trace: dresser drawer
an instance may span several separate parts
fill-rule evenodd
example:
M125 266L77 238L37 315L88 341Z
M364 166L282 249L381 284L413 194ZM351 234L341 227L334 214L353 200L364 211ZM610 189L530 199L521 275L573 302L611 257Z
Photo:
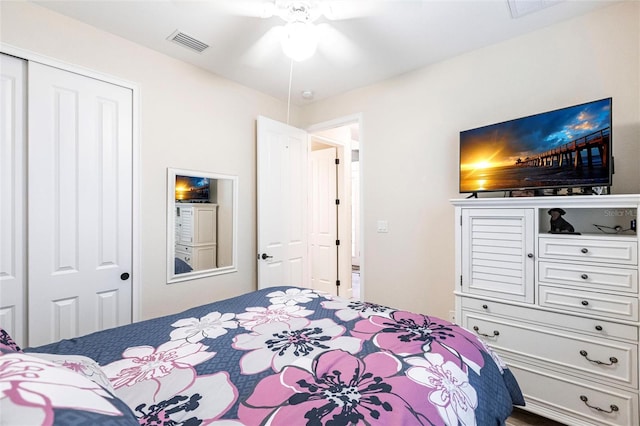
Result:
M513 320L496 318L469 311L463 311L463 326L480 337L492 347L513 356L524 357L529 360L545 363L558 371L570 371L574 374L583 377L589 376L593 379L603 379L637 389L638 381L638 370L637 345L628 343L586 336L574 333L542 328L533 324L523 323Z
M637 248L638 244L636 240L622 239L595 239L570 237L556 238L544 236L539 238L539 257L546 259L558 259L602 262L632 265L637 265Z
M191 254L193 253L193 246L186 245L182 244L176 244L176 251L179 252Z
M188 253L180 252L176 251L175 253L175 257L182 260L190 266L193 267L193 259L192 255Z
M546 307L577 312L598 317L606 317L632 321L638 321L638 298L634 297L593 292L540 285L539 288L539 304Z
M546 414L550 412L558 412L554 418L564 423L575 426L582 425L606 425L623 426L638 425L640 420L638 416L638 396L633 393L596 384L587 384L569 379L537 367L533 368L527 365L513 361L503 355L504 360L520 384L527 405L532 411Z
M547 283L569 285L584 288L591 288L600 289L608 291L618 291L634 293L638 293L638 273L637 269L626 268L618 267L614 268L610 267L596 266L589 264L562 263L539 261L539 281Z
M629 340L634 342L638 340L638 327L630 325L614 323L605 320L579 317L577 316L512 305L480 299L470 298L461 299L462 309L467 310L474 310L489 315L507 316L516 319L523 319L529 322L534 322L542 325L589 334L595 336L606 338L616 338Z

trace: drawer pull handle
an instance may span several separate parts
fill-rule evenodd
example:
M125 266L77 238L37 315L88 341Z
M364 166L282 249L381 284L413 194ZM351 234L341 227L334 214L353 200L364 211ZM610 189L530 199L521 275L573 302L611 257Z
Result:
M580 399L586 406L599 412L607 413L611 413L619 411L619 407L617 405L613 404L610 405L610 409L608 410L603 409L599 407L593 406L588 403L588 398L584 395L580 395Z
M600 365L612 365L618 363L618 359L614 357L610 357L608 363L606 362L601 361L597 360L593 360L588 357L588 353L584 350L582 350L579 352L581 356L585 357L589 362Z
M587 248L583 248L582 247L581 252L584 254L588 253L589 250Z
M587 274L582 274L581 277L583 280L587 280L589 278Z
M603 329L603 327L599 325L596 325L595 328L597 331L602 331Z
M483 309L488 309L488 305L484 304L482 306Z
M473 329L478 335L486 337L494 337L499 335L500 334L499 331L495 330L493 331L493 335L491 335L479 332L479 328L478 326L474 326Z
M581 303L583 306L588 306L589 304L590 303L586 300L582 300Z

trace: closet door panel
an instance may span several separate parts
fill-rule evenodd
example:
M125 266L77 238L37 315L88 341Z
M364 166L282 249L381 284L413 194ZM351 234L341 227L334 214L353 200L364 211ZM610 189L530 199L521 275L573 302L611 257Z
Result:
M36 63L29 65L29 228L29 344L33 346L73 337L131 322L131 279L120 275L131 272L132 157L131 90Z
M26 289L26 223L25 219L26 211L26 85L26 61L0 53L0 326L7 331L20 346L26 346Z
M42 179L46 176L52 179L50 185L41 185L52 188L49 194L52 202L50 213L51 225L56 230L52 234L53 239L52 244L53 263L50 273L54 275L62 274L77 273L79 268L78 223L80 184L78 173L79 138L78 105L79 92L52 87L53 102L52 111L54 115L53 125L47 137L51 144L49 150L34 144L33 148L37 149L43 153L49 151L53 156L37 163L39 170L34 170L30 177L40 176ZM34 216L44 216L44 211L34 213ZM39 180L33 180L36 187Z

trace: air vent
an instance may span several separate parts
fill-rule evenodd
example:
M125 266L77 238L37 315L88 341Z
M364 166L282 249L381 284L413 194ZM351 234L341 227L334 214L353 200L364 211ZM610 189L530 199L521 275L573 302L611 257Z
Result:
M518 18L531 13L536 12L559 3L564 0L507 0L511 14L512 18Z
M189 49L200 53L210 46L178 30L177 30L167 38L167 39L183 46Z

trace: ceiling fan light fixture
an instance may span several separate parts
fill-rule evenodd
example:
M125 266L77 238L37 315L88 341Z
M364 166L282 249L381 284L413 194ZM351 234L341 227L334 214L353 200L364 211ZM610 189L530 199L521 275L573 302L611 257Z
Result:
M315 26L309 22L303 22L297 21L286 24L281 42L283 51L288 57L298 62L303 61L313 56L317 48L318 39Z

